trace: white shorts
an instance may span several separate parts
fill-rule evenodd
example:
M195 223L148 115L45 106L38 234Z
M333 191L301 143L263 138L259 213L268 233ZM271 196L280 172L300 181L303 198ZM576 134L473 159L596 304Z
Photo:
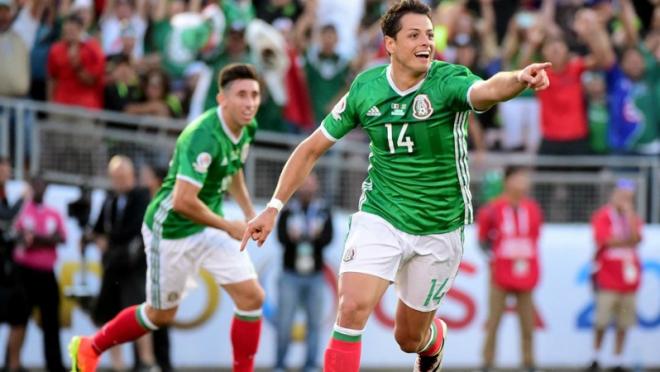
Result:
M194 275L202 268L209 272L213 277L218 285L237 283L258 277L246 249L241 253L239 243L222 230L207 227L199 233L180 239L157 239L149 228L143 225L142 232L147 260L147 269L146 292L147 304L156 309L168 309L177 306L185 294L185 289L191 287L190 283L194 283Z
M463 227L447 233L421 236L409 234L401 231L379 216L364 212L358 212L351 216L350 228L345 244L340 270L340 274L347 272L355 272L373 275L395 283L399 299L408 306L418 311L427 312L436 310L440 305L440 301L450 289L457 274L463 253Z

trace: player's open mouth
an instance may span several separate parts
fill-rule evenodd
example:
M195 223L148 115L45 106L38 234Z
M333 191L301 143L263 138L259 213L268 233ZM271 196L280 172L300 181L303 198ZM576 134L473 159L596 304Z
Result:
M421 60L426 61L430 58L430 52L428 51L420 51L415 53L415 57Z

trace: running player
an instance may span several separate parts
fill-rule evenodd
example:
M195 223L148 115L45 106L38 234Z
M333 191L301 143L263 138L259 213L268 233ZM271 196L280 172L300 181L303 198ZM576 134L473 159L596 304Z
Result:
M178 138L168 173L160 189L147 209L142 231L147 257L146 303L124 309L92 337L74 337L69 346L72 362L72 371L94 372L101 353L115 345L134 340L173 321L187 281L200 268L205 268L228 293L236 305L231 331L235 372L253 371L253 360L259 340L264 292L258 283L253 265L248 255L240 251L238 239L242 238L246 225L245 221L224 219L222 211L222 199L228 191L239 205L247 219L253 218L255 214L245 183L242 168L256 130L255 115L260 103L260 90L257 75L253 67L243 64L232 64L220 71L219 82L218 107L210 110L188 125Z
M550 63L532 64L520 71L502 72L483 82L465 67L433 60L434 52L433 27L429 8L419 0L403 0L394 5L382 18L381 25L391 64L373 68L362 73L353 82L349 91L323 121L321 127L297 147L284 167L272 199L258 217L248 222L241 249L251 237L261 246L271 231L279 210L301 184L320 156L353 128L361 126L371 140L368 175L362 186L359 211L352 216L340 269L338 314L331 340L325 354L324 372L358 372L360 363L361 337L368 318L391 282L396 283L399 300L396 313L395 339L405 353L418 353L414 371L436 371L440 369L446 329L444 322L434 316L457 273L463 252L463 226L473 221L470 195L466 139L469 110L484 111L497 103L514 97L529 87L538 91L550 86L545 70Z

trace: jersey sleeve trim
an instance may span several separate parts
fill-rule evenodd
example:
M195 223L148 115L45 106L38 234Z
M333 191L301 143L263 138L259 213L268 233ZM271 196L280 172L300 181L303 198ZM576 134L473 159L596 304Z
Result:
M338 140L338 139L331 135L328 131L323 124L320 127L320 129L323 135L329 140L333 142L337 142Z
M192 184L200 188L204 187L203 186L203 184L197 180L194 179L188 176L183 175L181 174L177 174L176 178L187 182Z
M484 113L485 112L489 110L476 110L472 103L470 97L471 90L478 84L482 84L484 80L477 80L471 84L467 91L467 95L466 99L469 106L471 110L478 114Z

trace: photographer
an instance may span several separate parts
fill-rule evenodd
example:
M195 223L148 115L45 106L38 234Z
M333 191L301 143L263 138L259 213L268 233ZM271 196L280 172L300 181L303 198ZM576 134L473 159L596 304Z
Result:
M144 285L146 269L146 260L140 230L144 214L150 198L148 190L138 187L133 162L128 158L117 154L109 161L108 172L112 189L106 198L94 229L95 242L102 253L103 273L101 288L93 314L93 319L96 324L102 324L110 320L125 307L143 302L145 298ZM154 358L151 343L151 336L145 336L137 341L139 363L143 366L154 366ZM119 353L111 355L114 370L124 369L120 349L116 349Z

